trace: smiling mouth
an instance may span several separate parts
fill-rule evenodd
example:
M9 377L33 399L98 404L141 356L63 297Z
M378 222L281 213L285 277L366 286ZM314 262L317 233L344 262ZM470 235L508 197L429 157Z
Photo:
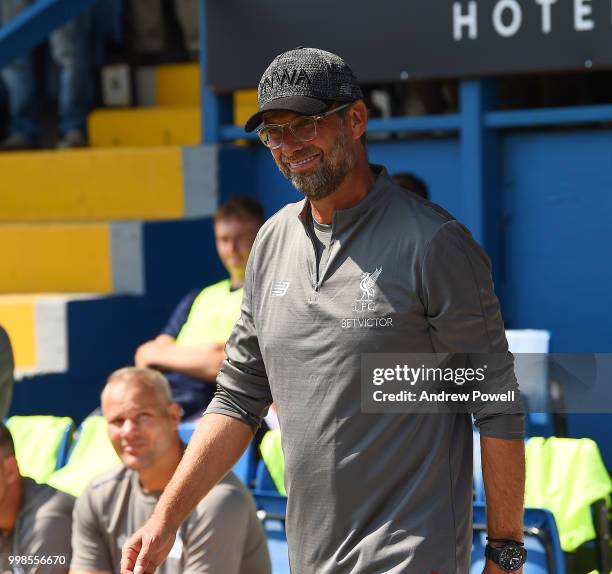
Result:
M142 444L128 444L130 445L125 445L122 450L127 453L132 454L142 449L145 446Z
M308 157L300 160L294 161L289 161L288 164L291 169L298 169L305 166L309 164L314 160L319 157L319 154L315 154L313 155Z

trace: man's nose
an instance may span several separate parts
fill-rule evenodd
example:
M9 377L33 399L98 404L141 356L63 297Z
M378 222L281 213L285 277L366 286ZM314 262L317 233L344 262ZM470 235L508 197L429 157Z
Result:
M137 425L134 421L130 419L126 419L123 423L121 430L123 435L128 435L135 430L136 430Z
M295 136L289 128L285 128L283 135L283 139L281 148L282 152L285 156L290 156L296 151L304 147L304 143Z

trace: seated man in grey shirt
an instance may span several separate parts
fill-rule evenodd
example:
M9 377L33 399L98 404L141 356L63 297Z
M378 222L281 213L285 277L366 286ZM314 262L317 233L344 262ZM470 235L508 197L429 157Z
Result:
M70 560L71 518L74 503L74 499L69 495L59 492L47 485L41 485L28 478L20 476L11 434L4 424L0 422L0 573L10 572L34 574L52 573L57 574L67 573Z
M109 437L124 466L95 479L77 501L74 512L72 574L120 573L121 546L150 516L162 491L172 476L183 455L183 448L177 430L180 419L180 408L172 399L169 384L163 375L151 369L130 367L116 371L110 376L101 396L103 414L107 420ZM256 514L255 504L247 488L230 472L198 505L180 528L169 556L156 572L163 574L270 574L271 568L265 535Z

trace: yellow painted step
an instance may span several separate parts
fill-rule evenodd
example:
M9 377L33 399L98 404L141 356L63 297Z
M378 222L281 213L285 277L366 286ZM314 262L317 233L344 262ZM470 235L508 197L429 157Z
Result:
M0 244L2 248L2 273L0 277L0 293L72 292L129 293L143 293L143 275L141 226L137 221L105 224L40 224L0 225Z
M6 330L10 338L15 360L15 368L18 376L25 374L56 373L65 372L68 367L68 339L67 306L70 301L97 298L96 294L34 294L28 295L20 294L18 295L0 295L0 322Z
M157 220L209 216L216 208L217 168L216 149L202 146L190 147L172 147L92 149L57 152L31 152L0 154L0 222L53 221L95 221L133 219Z
M172 64L159 66L155 71L155 100L158 106L188 107L191 106L200 107L200 77L199 66L196 62L192 64Z
M239 90L233 93L234 115L234 124L238 126L243 127L246 122L258 109L257 90Z
M153 108L118 109L96 110L89 115L88 122L89 142L91 147L138 147L176 145L197 145L201 142L200 111L199 107L158 107Z
M17 295L9 296L0 296L0 324L6 329L12 345L16 368L30 370L35 368L37 363L36 345L35 310L36 297L32 296Z
M154 69L155 101L157 106L182 107L201 107L199 64L173 64L160 66ZM257 99L257 92L254 88L250 90L238 90L233 94L234 112L234 125L243 126L246 121L258 108Z

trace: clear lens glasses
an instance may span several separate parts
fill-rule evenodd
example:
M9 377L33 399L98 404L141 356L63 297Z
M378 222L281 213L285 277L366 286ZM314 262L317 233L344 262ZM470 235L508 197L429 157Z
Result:
M288 128L295 137L302 142L312 141L316 137L318 121L343 109L351 105L354 102L350 102L317 116L300 116L284 124L270 124L262 126L257 132L260 139L264 145L271 149L277 149L281 147L283 141L284 129Z
M272 149L277 149L282 145L283 139L284 128L288 127L292 134L299 140L303 142L307 142L313 140L317 134L317 119L312 116L304 116L296 118L287 124L279 125L270 125L262 127L258 134L262 142L268 147Z

